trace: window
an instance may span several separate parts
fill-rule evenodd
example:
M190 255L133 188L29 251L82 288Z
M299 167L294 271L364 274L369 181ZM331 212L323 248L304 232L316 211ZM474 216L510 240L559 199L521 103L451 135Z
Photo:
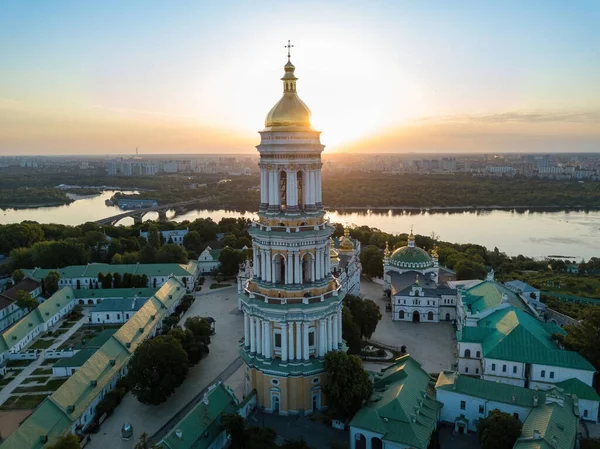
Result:
M470 349L466 349L464 353L464 357L466 358L470 358L471 357L471 353Z
M276 333L275 336L275 347L277 348L281 348L281 340L282 338L280 333Z
M494 362L491 366L491 370L494 371L496 370L496 366Z
M477 351L476 353L476 357L479 358L480 358L480 351Z
M477 368L475 368L475 373L478 374L479 374L479 369Z
M117 314L117 320L121 319L120 318L120 314Z
M465 367L465 373L468 373L468 367Z
M513 415L515 418L515 419L519 420L519 414L517 413L513 413Z
M308 337L309 342L309 346L314 346L314 332L309 332Z
M554 379L554 372L550 372L550 378L553 379Z
M485 406L481 405L479 407L479 414L484 415L484 407Z
M513 374L517 374L517 366L513 366Z
M106 317L106 319L109 320L110 318L110 316L107 312Z
M583 415L586 419L588 416L588 410L587 409L585 410L584 411Z
M465 410L466 406L466 402L465 401L461 401L460 404L460 408L461 410Z
M506 372L507 370L507 365L503 365L502 370L502 372Z
M541 377L544 378L545 378L546 375L545 370L542 370L541 373Z

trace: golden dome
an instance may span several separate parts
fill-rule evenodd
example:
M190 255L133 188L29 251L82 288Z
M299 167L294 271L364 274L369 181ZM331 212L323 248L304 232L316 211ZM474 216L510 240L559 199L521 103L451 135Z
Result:
M353 252L355 246L351 239L349 235L349 230L346 229L344 232L344 236L341 238L339 248L341 253L342 252Z
M304 129L312 129L310 121L311 111L306 105L298 96L296 92L296 84L297 78L294 73L295 68L289 59L284 67L285 73L282 78L284 91L282 97L269 112L265 120L265 131L290 131Z

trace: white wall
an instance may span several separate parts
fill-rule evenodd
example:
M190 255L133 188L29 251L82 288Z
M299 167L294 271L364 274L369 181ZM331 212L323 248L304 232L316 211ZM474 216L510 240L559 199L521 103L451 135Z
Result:
M588 385L592 386L593 384L594 372L562 367L532 364L529 373L531 385L530 388L537 384L539 384L542 389L548 388L541 385L546 384L551 384L561 382L569 379L576 378ZM542 377L542 371L544 371L546 376ZM553 378L551 376L553 372Z
M515 362L495 359L486 358L484 361L483 368L484 378L491 380L499 380L504 383L523 386L525 385L525 364L519 362ZM503 370L505 366L507 370Z
M482 358L481 360L482 349L480 343L460 342L458 344L458 370L461 374L476 375L482 375ZM470 351L470 357L466 357L466 351Z
M518 413L519 419L523 423L532 408L520 406L515 404L508 404L500 402L490 401L458 392L439 389L436 392L436 399L444 404L441 410L440 420L452 423L454 423L458 416L463 415L469 420L468 425L468 430L473 431L477 431L477 420L484 418L493 410L497 409L510 414ZM461 401L465 402L465 408L461 409ZM482 413L480 414L480 406Z
M598 401L594 401L586 400L579 399L579 410L580 418L591 422L598 423L599 403Z

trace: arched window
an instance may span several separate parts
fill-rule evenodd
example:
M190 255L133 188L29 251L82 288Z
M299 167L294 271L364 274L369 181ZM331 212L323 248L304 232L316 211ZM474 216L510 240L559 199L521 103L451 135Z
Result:
M434 317L433 319L433 312L429 311L431 312L428 312L428 319L429 321L433 321Z
M471 353L470 349L466 349L464 353L464 357L466 358L470 358L471 357Z
M280 195L280 201L281 209L286 209L287 205L287 172L281 170L279 179Z
M404 319L405 315L405 314L404 310L400 310L399 313L399 319L402 320Z
M480 358L481 354L480 356L480 351L477 351L476 353L476 357L479 358Z

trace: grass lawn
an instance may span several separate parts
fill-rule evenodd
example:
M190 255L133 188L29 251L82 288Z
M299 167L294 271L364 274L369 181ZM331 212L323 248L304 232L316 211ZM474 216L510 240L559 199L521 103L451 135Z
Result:
M52 373L52 369L38 368L32 372L32 375L51 375ZM52 362L54 362L53 360Z
M211 289L215 289L229 287L233 284L225 283L212 283L209 288Z
M46 392L52 392L57 390L68 378L63 379L53 379L49 381L44 385L33 386L27 387L19 387L14 390L15 393L23 393Z
M6 402L0 406L0 409L4 410L19 409L33 409L39 405L48 395L43 394L38 395L32 395L14 396L10 396Z
M52 365L57 361L53 359L46 359L42 362L41 366L45 366ZM39 367L38 369L40 369ZM34 372L35 374L35 371Z
M0 379L0 387L6 386L9 383L15 378L11 376L8 377L4 377Z
M9 360L6 366L10 368L13 367L25 367L29 365L34 361L32 360Z
M41 339L36 341L28 348L31 349L46 349L50 347L54 342L54 340L45 340Z
M59 328L60 329L69 329L74 326L77 322L78 321L64 321Z
M23 380L22 384L26 384L38 382L39 383L46 383L50 378L50 376L40 376L38 377L29 377L24 380Z

